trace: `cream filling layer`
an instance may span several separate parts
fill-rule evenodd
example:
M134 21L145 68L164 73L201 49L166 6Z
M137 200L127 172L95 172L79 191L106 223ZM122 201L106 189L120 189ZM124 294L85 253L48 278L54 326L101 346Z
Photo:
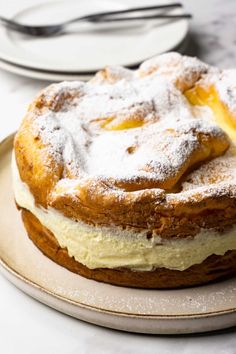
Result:
M112 227L94 227L81 222L78 222L66 217L56 210L52 208L45 209L35 205L34 198L26 184L21 180L16 165L14 157L13 160L13 182L16 202L22 207L28 210L37 217L40 222L53 233L62 248L67 248L69 255L86 266L91 269L100 268L111 268L124 267L139 271L149 271L161 267L183 271L193 265L201 263L209 256L213 254L220 255L224 255L226 251L236 249L236 227L222 234L216 232L211 230L203 230L191 240L182 239L178 240L164 240L157 236L147 239L147 230L136 232L124 230L116 226Z

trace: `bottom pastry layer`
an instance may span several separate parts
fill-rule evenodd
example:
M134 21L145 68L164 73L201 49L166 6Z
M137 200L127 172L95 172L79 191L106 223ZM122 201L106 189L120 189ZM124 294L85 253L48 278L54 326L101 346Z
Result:
M90 269L69 256L67 250L60 247L53 233L43 226L37 218L30 212L22 208L22 218L29 237L33 242L44 254L55 262L71 271L87 278L116 285L140 288L162 289L188 287L203 284L231 276L236 274L236 251L229 251L223 256L212 255L200 264L196 264L183 271L162 268L158 268L153 271L134 271L124 268L118 268L112 269L104 268Z

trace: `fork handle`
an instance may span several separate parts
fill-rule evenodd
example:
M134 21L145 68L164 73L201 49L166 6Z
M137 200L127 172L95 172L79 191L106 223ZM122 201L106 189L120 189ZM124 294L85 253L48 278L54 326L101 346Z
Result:
M111 17L113 18L106 17L108 18L102 17L100 19L100 17L88 19L89 22L101 23L108 22L114 22L138 20L160 19L191 19L193 15L189 14L173 15L166 15L162 14L164 15L159 15L141 16L123 17Z
M95 14L87 15L82 17L78 17L74 19L66 21L66 24L84 20L92 21L97 18L104 18L110 16L114 16L124 14L139 12L144 12L153 10L166 9L181 7L182 7L182 3L170 3L172 4L162 5L156 5L144 7L138 7L120 10L103 12L93 13Z

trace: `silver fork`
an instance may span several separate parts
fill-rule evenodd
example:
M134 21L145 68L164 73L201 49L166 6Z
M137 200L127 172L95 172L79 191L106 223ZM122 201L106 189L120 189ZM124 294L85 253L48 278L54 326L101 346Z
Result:
M143 12L155 10L166 9L171 9L179 7L183 7L181 3L173 3L171 4L154 6L142 7L138 7L129 9L114 11L95 13L93 14L75 18L58 24L52 25L42 25L40 26L26 25L0 16L0 23L6 27L17 32L33 36L43 36L47 37L64 32L68 25L77 22L88 22L97 23L140 20L159 19L188 19L192 17L191 14L186 14L174 15L163 13L165 14L155 14L144 16L126 16L126 14L138 12Z

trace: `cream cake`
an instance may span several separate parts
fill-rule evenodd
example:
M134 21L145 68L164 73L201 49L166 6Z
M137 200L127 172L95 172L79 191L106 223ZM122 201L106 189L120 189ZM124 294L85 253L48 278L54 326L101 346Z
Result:
M118 67L109 67L99 72L88 82L65 82L51 85L40 93L30 106L15 138L12 164L15 198L29 237L44 254L59 264L85 277L118 285L147 288L172 288L197 285L236 274L236 157L235 152L236 128L236 70L221 70L203 63L197 59L174 53L168 53L146 61L136 71Z

